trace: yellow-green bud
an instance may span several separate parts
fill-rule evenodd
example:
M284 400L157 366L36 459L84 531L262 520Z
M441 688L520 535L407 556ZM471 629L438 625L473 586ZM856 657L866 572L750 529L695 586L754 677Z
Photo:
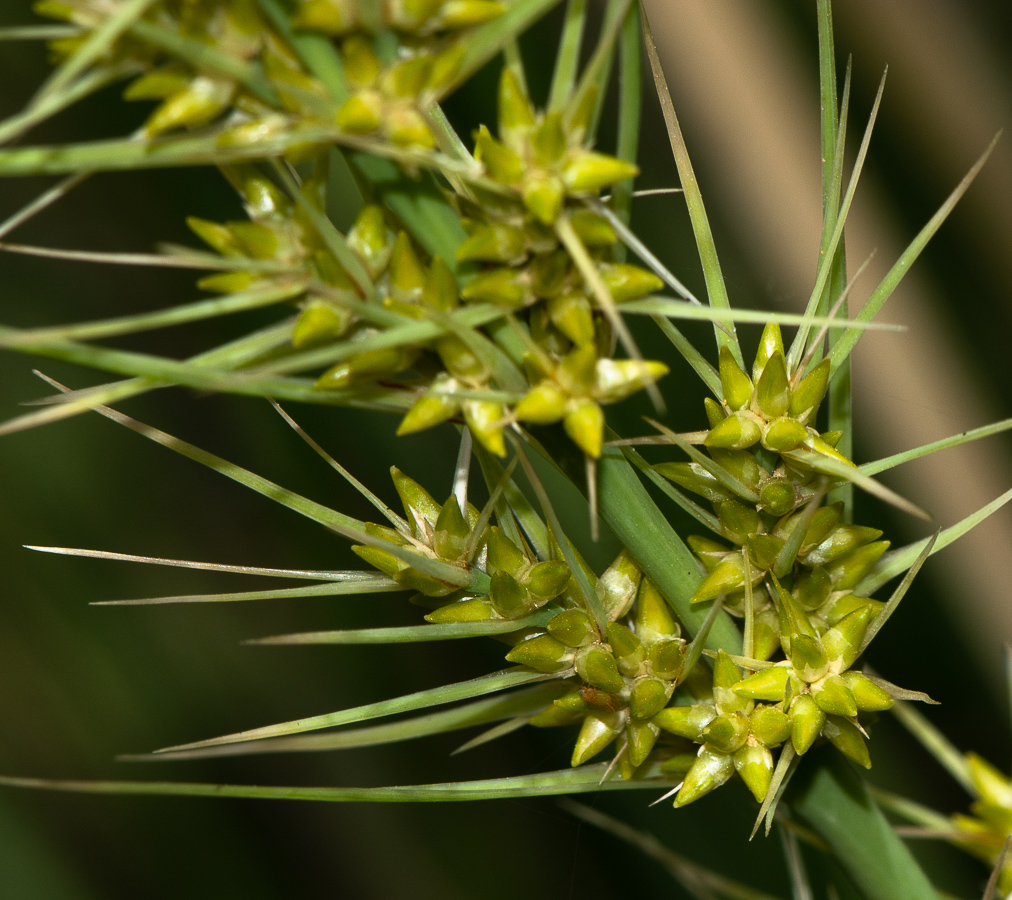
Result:
M681 673L684 656L685 643L681 639L660 640L654 643L649 647L647 657L650 668L655 675L669 680L677 678Z
M827 571L833 581L835 591L851 590L858 585L872 569L882 555L890 545L890 541L877 541L865 545L826 566Z
M552 674L568 667L570 663L570 651L566 646L549 634L540 634L523 641L515 646L505 657L508 661L527 666L543 673Z
M524 234L520 228L508 224L495 222L478 224L457 250L457 261L483 261L510 264L522 261L526 254Z
M568 565L563 560L549 560L537 564L531 570L527 577L527 587L533 595L543 601L555 598L565 590L569 582L571 575Z
M451 603L435 610L424 617L426 621L435 624L442 624L485 621L492 617L492 609L486 601L480 598L472 598Z
M563 418L564 429L569 436L587 456L596 459L600 457L603 448L604 414L599 405L589 398L580 398Z
M348 233L347 242L362 262L373 279L378 278L388 265L394 244L394 234L386 225L382 209L378 205L368 204L362 208Z
M358 25L355 0L302 0L292 18L293 28L321 32L333 36L339 36L353 30Z
M566 150L566 139L561 112L551 112L546 115L531 135L531 143L537 162L541 165L547 167L557 163L562 157Z
M751 562L761 571L765 571L773 567L773 564L784 545L783 541L775 536L754 533L746 535L745 542Z
M701 738L703 731L717 715L715 708L710 704L696 704L691 706L674 706L663 709L655 715L653 719L654 723L667 732L698 742Z
M826 721L826 715L809 694L803 694L796 697L792 703L789 715L791 722L791 739L795 752L801 755L807 752L821 732Z
M465 300L486 302L518 309L534 299L533 295L519 279L519 271L509 268L497 268L478 275L463 288L461 295Z
M800 604L807 610L815 610L824 604L829 596L832 586L830 578L823 567L816 567L809 569L804 569L795 580L794 595Z
M224 294L235 293L248 289L256 279L252 273L241 271L219 273L201 278L197 282L197 288Z
M761 487L759 494L759 504L766 512L778 517L788 514L796 507L798 500L796 488L792 482L785 478L773 478Z
M595 397L602 403L613 403L618 402L649 385L654 383L669 372L668 366L660 362L645 360L616 359L598 359L595 368Z
M315 387L322 389L344 389L358 379L369 379L394 374L410 366L418 356L418 349L411 347L393 347L363 352L328 369L315 383Z
M749 717L749 724L750 730L758 740L768 747L776 746L788 739L791 734L791 725L789 717L780 709L773 706L757 705Z
M753 391L753 384L751 380L738 364L728 347L725 345L720 347L719 358L719 368L724 400L728 407L733 411L745 408L750 402Z
M467 342L461 337L455 334L449 334L438 339L435 343L435 348L447 371L453 376L466 382L479 382L487 379L489 371L484 362Z
M663 289L663 282L651 272L636 265L613 263L599 263L599 271L614 301L619 304L642 298Z
M456 279L448 266L438 255L433 259L432 264L426 277L422 291L423 302L430 307L442 311L448 311L457 307L459 303L459 297Z
M525 586L507 572L500 570L492 574L489 594L489 598L496 611L505 618L516 618L522 616L528 612L531 606L529 594Z
M293 346L297 349L324 343L339 337L346 331L350 323L350 315L345 311L320 301L312 303L302 312L294 328L292 338Z
M398 436L409 434L428 429L444 422L453 417L459 410L459 403L451 397L444 394L423 394L415 402L405 415L397 430Z
M649 721L630 721L626 727L625 733L628 741L627 755L632 766L636 767L645 762L653 747L661 730L655 724Z
M500 404L487 401L474 401L470 400L461 402L461 407L465 420L473 435L489 452L501 457L506 455L505 441L503 434L503 410Z
M829 675L817 687L813 686L812 696L821 709L829 714L846 717L851 717L857 714L857 705L853 695L843 679L838 675Z
M795 449L801 445L808 436L808 432L805 426L793 419L785 417L770 422L764 431L761 441L765 448L778 453L783 453Z
M624 160L591 151L581 151L574 154L563 166L562 175L567 188L573 192L596 192L603 188L624 180L636 177L639 173L639 167Z
M574 343L578 345L588 344L594 340L595 332L592 307L586 296L578 293L569 293L548 299L547 306L548 314L553 324Z
M205 124L216 118L229 107L236 93L236 86L233 82L197 75L185 89L167 98L151 115L144 126L144 130L148 136L156 136L181 127L193 127Z
M704 397L704 407L709 425L711 429L716 427L728 417L722 406L710 397Z
M771 322L764 327L753 366L752 375L753 383L758 382L767 363L777 351L784 356L784 347L779 325Z
M458 559L464 552L470 532L469 526L460 510L456 497L450 497L443 505L435 522L432 540L432 547L441 558L449 560Z
M788 669L784 666L774 666L757 671L752 675L734 685L733 690L738 696L749 699L778 702L784 699L786 691L788 675Z
M705 746L700 748L696 761L686 775L682 785L674 801L675 808L679 808L693 802L726 782L735 771L733 759L730 755L709 750Z
M725 753L732 753L742 747L749 734L748 720L742 715L738 714L718 715L703 729L702 736L708 746Z
M772 781L773 767L773 759L770 750L762 745L745 745L734 754L734 768L755 798L757 802L762 803L765 799Z
M846 672L841 676L853 695L858 710L865 712L875 712L889 710L894 704L894 700L887 692L861 672Z
M606 219L588 210L577 209L570 213L570 220L574 230L587 247L610 247L616 242L617 238L615 231Z
M350 134L371 134L379 127L382 117L382 104L378 95L371 91L367 91L350 97L342 103L335 116L335 123L339 129Z
M426 280L426 273L413 248L411 240L406 232L401 231L395 241L389 263L389 278L391 295L397 300L407 303L418 303L421 299Z
M864 605L841 619L832 627L826 630L822 636L822 644L830 659L841 660L845 669L856 659L865 635L873 617L872 605Z
M800 677L807 682L813 682L823 677L829 669L829 661L820 643L816 638L803 634L793 634L791 638L791 662Z
M426 541L434 528L441 513L441 507L420 484L403 473L396 467L392 467L390 471L395 488L399 496L414 537L421 540Z
M232 230L224 225L195 217L187 217L186 224L199 238L223 256L234 257L242 255L242 250Z
M562 210L565 197L564 185L555 173L536 170L524 178L522 194L525 205L538 221L546 225L553 225Z
M741 553L732 553L722 559L704 579L690 598L690 602L695 603L712 600L722 593L729 594L742 589L745 583L744 562ZM752 572L756 584L762 578L763 572Z
M520 401L514 409L514 414L517 420L531 422L535 424L552 424L563 418L568 399L566 395L553 380L545 379L529 391Z
M827 391L830 371L830 359L823 359L816 368L799 383L792 393L790 402L789 411L790 416L800 420L805 424L813 419Z
M600 645L592 645L581 649L576 658L576 670L586 683L600 690L612 693L620 691L624 688L625 682L618 670L617 663L613 654Z
M646 677L635 680L630 695L630 711L633 717L641 719L652 718L664 708L670 696L670 685L656 678Z
M845 755L856 763L866 768L871 768L871 761L866 744L858 728L846 719L835 716L829 716L826 721L823 732L833 745Z
M517 138L535 126L534 111L524 89L514 73L509 67L505 67L500 78L498 97L499 134L507 144L515 149L520 145Z
M767 419L774 419L784 415L789 407L790 394L789 385L783 353L779 351L773 354L765 365L756 385L756 397L757 405Z
M585 716L574 750L570 764L575 767L583 764L607 747L617 735L619 728L619 720L617 714L594 714Z
M1006 809L1012 808L1012 783L997 769L987 761L975 753L971 752L966 754L965 758L971 780L984 801L993 806Z
M732 414L711 428L704 441L706 446L711 447L734 449L746 449L752 446L760 440L763 431L755 418L743 410Z
M650 642L659 637L680 636L680 629L672 616L670 609L661 594L649 579L643 578L640 583L636 604L636 625L638 634L646 641Z
M610 621L614 621L626 615L631 607L636 597L642 575L641 571L627 551L624 549L597 581L596 592Z
M504 184L512 185L520 182L523 177L523 162L519 156L507 147L494 139L485 126L481 126L475 136L476 146L476 158L482 163L491 178Z
M526 566L527 560L520 548L497 526L492 526L490 530L487 545L488 549L487 566L490 575L500 569L516 576Z
M592 620L588 614L582 610L572 609L563 612L552 618L547 627L550 633L557 639L568 646L577 648L597 639L598 635Z

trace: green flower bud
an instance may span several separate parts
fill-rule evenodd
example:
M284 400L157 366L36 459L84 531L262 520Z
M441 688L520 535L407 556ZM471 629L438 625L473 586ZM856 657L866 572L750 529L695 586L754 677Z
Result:
M497 526L492 526L490 530L487 544L488 550L487 567L490 574L501 569L515 576L526 566L527 560L520 548Z
M726 782L735 771L733 759L730 755L709 750L705 746L700 748L696 761L686 775L682 785L674 801L675 808L680 808L698 799Z
M418 349L411 347L393 347L363 352L341 362L327 370L315 383L315 388L326 389L344 389L357 380L373 379L394 374L409 367L417 357Z
M802 570L801 574L795 580L794 596L806 610L814 610L822 606L828 598L832 587L831 579L825 569L821 567Z
M407 99L416 99L426 86L431 72L432 58L427 54L412 57L393 64L381 75L381 83L386 92L398 98Z
M789 656L792 652L793 639L798 635L804 635L814 639L816 635L815 629L807 614L793 596L783 588L773 575L776 604L781 638L785 651Z
M570 293L548 299L547 307L549 316L553 324L575 344L579 345L588 344L595 339L595 331L592 308L586 296L575 293Z
M696 742L700 741L703 731L717 715L715 708L712 704L697 704L690 706L676 706L664 708L653 717L653 722L665 731Z
M677 679L681 673L683 664L685 643L681 639L659 640L650 646L647 654L647 658L651 671L659 677L670 680Z
M598 580L595 588L610 621L614 621L626 615L631 607L636 597L642 575L641 571L627 551L623 550Z
M484 166L486 171L491 178L504 184L511 185L517 184L522 180L524 167L523 162L519 156L506 146L500 143L493 138L486 127L482 125L475 136L476 146L475 156Z
M574 750L571 761L573 767L581 765L592 758L608 746L617 735L619 730L619 720L617 714L610 714L598 715L594 714L585 716Z
M614 301L619 304L638 299L662 290L664 285L660 278L644 268L632 264L610 263L599 263L599 271Z
M822 644L830 659L842 661L843 667L847 668L856 660L862 643L873 616L873 609L869 604L855 610L840 620L832 627L826 630L822 636Z
M746 537L759 531L762 525L759 515L753 505L747 505L736 500L727 500L718 505L717 513L726 536L737 543L743 543Z
M749 734L748 721L745 717L739 714L731 715L718 715L703 729L702 736L708 746L724 753L732 753L743 746Z
M489 598L496 611L505 618L519 618L528 612L531 606L529 594L525 586L518 581L506 571L499 570L492 575L489 593Z
M640 170L637 166L624 160L591 151L584 151L575 152L562 168L562 176L568 190L575 193L590 192L595 193L603 188L637 176Z
M563 418L568 398L553 380L546 379L530 390L515 407L514 414L517 420L531 422L535 424L552 424Z
M223 225L195 217L187 217L186 224L199 238L220 254L227 257L243 256L239 243L231 229Z
M348 313L323 302L315 301L305 308L296 323L292 337L293 346L298 349L329 342L341 336L349 328L350 320Z
M564 186L558 176L549 172L536 170L527 175L523 183L522 195L526 208L542 223L546 225L554 224L562 210L565 198Z
M802 755L807 752L821 732L826 722L826 715L818 706L813 698L807 694L803 694L795 698L791 706L789 715L791 723L791 740L796 753Z
M784 545L783 541L775 536L759 534L749 534L745 541L749 556L755 567L761 571L765 571L773 567L773 564Z
M459 403L451 397L444 394L423 394L415 402L403 418L397 430L397 436L409 434L428 429L444 422L453 417L459 410Z
M484 362L464 339L455 334L451 334L440 338L435 342L435 348L447 371L455 378L468 382L484 382L490 373Z
M763 700L776 702L783 701L785 697L788 677L788 669L784 666L772 666L758 671L734 685L733 690L740 697L755 700Z
M435 624L443 624L484 621L492 618L492 609L484 599L478 598L470 598L465 600L453 602L445 606L440 607L424 617L426 621Z
M768 660L776 651L780 649L781 643L776 613L772 610L756 613L753 629L753 658L761 660Z
M971 752L966 754L965 759L970 777L983 801L994 806L1007 809L1012 807L1012 783L998 770L991 764L975 753Z
M406 232L401 231L395 241L389 263L389 275L390 293L396 299L405 303L417 303L421 300L426 280L426 273L412 246L412 242Z
M599 644L595 644L584 648L578 654L576 660L576 670L583 680L593 687L603 691L614 693L622 690L625 686L625 682L618 670L616 659L612 653Z
M362 262L371 277L375 280L385 270L389 262L394 244L394 234L386 225L382 208L374 204L367 204L362 208L348 233L347 240L348 244Z
M248 289L256 279L252 273L240 271L219 273L199 279L196 286L200 289L224 294L235 293Z
M531 143L537 162L542 166L548 167L558 162L566 151L566 136L563 125L562 114L558 112L552 112L545 115L542 121L531 135Z
M670 697L671 692L670 685L656 678L644 677L637 679L634 683L630 693L630 711L632 716L639 719L650 719L664 708Z
M746 449L752 446L760 440L763 431L755 418L744 411L739 411L729 416L712 428L703 442L709 447L736 449Z
M458 588L454 585L435 578L411 567L407 567L393 577L400 584L422 594L427 597L443 597L455 592Z
M458 249L457 258L459 262L473 261L497 262L507 264L521 263L526 255L526 249L523 231L519 228L503 223L479 223Z
M461 407L465 420L473 435L487 450L495 455L502 457L506 455L505 441L503 435L503 410L500 404L487 401L462 401Z
M228 227L234 235L243 255L255 259L272 259L277 255L279 247L277 235L271 228L258 222L249 221L229 222Z
M378 570L391 577L398 575L406 568L406 564L392 554L380 548L368 545L354 545L350 548L355 554Z
M805 553L802 562L807 566L825 566L829 563L878 538L882 533L879 529L856 525L841 524L834 527L824 539L814 548Z
M754 383L758 382L769 360L778 352L784 357L784 347L779 325L772 322L766 325L761 336L752 371L752 379Z
M649 579L642 577L636 603L636 623L637 633L648 643L659 637L680 636L680 630L672 615L669 607L661 594Z
M435 522L432 540L432 547L441 558L448 560L456 560L462 556L470 533L470 529L461 512L456 497L450 497L443 505Z
M382 104L378 95L371 91L353 95L342 103L335 116L335 123L339 129L349 134L361 135L374 133L378 128L382 120Z
M845 556L826 566L827 571L833 580L834 590L851 590L858 585L872 569L882 555L890 545L890 541L877 541L861 547Z
M628 360L599 359L596 363L595 372L594 394L598 401L606 404L618 402L649 385L654 383L669 372L668 366L660 362L645 360Z
M403 473L396 467L392 467L390 473L412 531L413 537L427 542L441 514L441 507L421 485Z
M704 406L708 422L711 429L716 427L727 418L727 416L722 406L710 397L704 397Z
M527 577L526 584L531 593L542 601L554 599L567 588L571 575L568 565L563 560L550 560L539 563L533 567Z
M451 270L441 258L437 256L433 260L422 289L422 300L429 307L442 311L449 311L459 306L459 297L456 279ZM390 278L393 280L393 271Z
M333 36L339 36L352 30L358 25L355 0L302 0L292 18L292 28L321 32Z
M864 739L856 726L845 719L834 716L829 716L826 721L823 732L833 745L845 755L856 763L866 768L871 768L871 760Z
M181 66L170 65L145 74L131 82L123 93L123 98L128 101L161 100L186 89L190 82L190 74Z
M183 127L195 127L209 123L223 113L231 104L236 92L235 82L199 75L192 79L185 89L169 97L154 111L145 124L144 131L150 138Z
M497 268L478 275L463 288L461 295L465 300L485 302L517 309L533 301L534 297L520 280L518 271L510 268Z
M537 727L555 727L569 725L584 721L584 713L566 710L552 704L528 720L528 724Z
M857 705L853 695L843 679L838 675L829 675L817 687L813 686L812 695L815 701L821 709L829 714L846 717L857 716Z
M782 351L776 351L767 361L756 384L756 398L758 407L768 419L774 419L785 415L789 407L790 393L785 361Z
M807 428L799 422L793 419L784 417L771 422L765 429L761 440L764 447L777 453L782 453L798 448L808 436Z
M720 503L731 498L730 492L708 471L696 462L666 462L653 465L655 471L684 488L702 496L713 503Z
M615 622L610 622L607 626L607 639L615 655L620 662L628 662L637 666L645 660L646 656L644 647L642 642L634 632L626 626Z
M745 450L733 450L717 448L712 448L709 453L714 461L752 490L758 490L761 480L769 477L752 452Z
M894 705L894 700L887 692L862 673L858 672L846 672L841 676L853 695L858 710L864 712L876 712L888 710Z
M722 388L725 402L732 411L736 411L749 405L753 391L753 382L737 363L729 348L725 345L720 347L719 358L719 366Z
M570 220L574 230L587 247L593 248L598 247L609 248L617 241L617 235L606 219L588 210L577 209L570 213Z
M598 635L591 617L583 610L571 609L563 612L552 618L547 626L550 634L567 646L577 648L597 639Z
M770 750L761 745L745 745L734 754L734 765L735 769L755 798L757 802L762 803L765 799L772 781L773 767L773 759Z
M516 645L506 656L507 661L526 666L547 674L553 674L570 666L571 651L563 644L549 634L539 634L531 637Z
M524 134L534 127L536 121L534 111L525 91L514 73L509 67L504 67L500 78L498 98L499 132L508 146L517 149L522 143L521 139Z
M588 397L577 400L563 420L563 425L567 434L587 456L596 459L600 457L603 448L604 414L599 405Z
M798 501L797 491L793 483L785 478L773 478L763 485L759 492L759 504L763 510L772 515L778 517L786 515L796 508Z
M632 766L637 767L645 762L654 746L660 731L657 725L649 721L629 721L625 732L628 743L627 755Z
M789 717L780 709L773 706L757 705L749 717L749 728L758 740L768 747L774 747L787 740L791 734L791 725Z
M836 431L828 431L821 434L820 439L826 444L835 450L843 436L843 431Z
M811 373L804 378L792 392L789 409L789 415L805 423L813 420L827 391L830 371L830 359L823 359Z
M704 602L715 599L723 592L726 595L742 589L745 583L744 562L741 553L732 553L721 560L703 580L689 600L693 603ZM755 583L761 580L763 572L754 572Z
M820 642L815 638L804 634L793 634L791 638L791 662L800 677L807 682L812 682L821 678L828 672L829 662Z

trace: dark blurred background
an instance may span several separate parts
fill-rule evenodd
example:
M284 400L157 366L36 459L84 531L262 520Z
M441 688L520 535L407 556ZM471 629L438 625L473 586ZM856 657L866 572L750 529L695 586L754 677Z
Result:
M243 648L245 638L292 631L414 622L419 614L401 595L187 607L89 608L90 601L261 587L247 578L33 554L23 544L58 545L258 566L332 569L358 566L345 543L297 516L96 416L86 416L0 442L0 772L53 777L149 778L267 784L380 785L508 775L567 765L571 733L527 730L451 760L459 734L371 750L188 763L118 764L115 756L336 709L479 674L501 664L501 650L481 643L387 648ZM552 800L444 805L353 805L80 796L9 791L0 792L0 896L35 898L315 897L410 898L686 896L657 864L561 812ZM802 308L814 278L821 221L815 4L647 0L648 9L715 232L730 293L738 306L791 311ZM1011 9L1005 1L847 0L836 6L838 59L854 58L850 153L854 152L883 67L891 65L886 93L847 238L852 272L874 248L878 253L852 296L863 299L1012 113ZM865 336L855 357L858 459L863 461L1012 415L1012 358L1007 350L1012 314L1012 146L1007 138L882 314L908 332ZM1005 511L931 561L868 657L883 676L943 701L929 716L957 743L1007 769L1011 745L1001 652L1012 636L1012 517ZM231 191L215 171L201 169L98 175L14 234L12 240L61 247L147 252L159 241L193 242L182 221L189 214L222 221L240 212ZM123 410L347 513L370 518L370 510L260 401L171 390L129 401ZM198 296L191 274L7 257L0 258L4 324L43 325L161 308ZM745 842L756 810L735 782L686 811L646 807L644 794L590 796L587 802L651 832L687 855L781 895L789 893L777 838ZM457 445L452 429L394 441L395 421L355 411L292 407L301 424L358 477L393 504L388 468L396 461L440 497L447 495ZM1012 486L1011 443L1002 437L901 468L883 478L948 525ZM888 717L874 730L872 779L947 812L965 807L965 796ZM700 295L703 290L684 205L671 195L637 200L633 221L639 234ZM61 142L127 134L145 115L110 89L36 129L22 143ZM78 388L104 379L89 371L5 353L0 359L0 419L23 413L19 403L48 394L32 365ZM0 45L0 116L18 111L48 69L41 43ZM182 357L261 321L254 317L145 336L129 345ZM642 188L678 184L656 100L645 103ZM947 849L927 845L926 861L941 885L963 896L980 895L985 870ZM702 403L690 371L676 363L664 385L672 428L700 428ZM492 65L448 105L463 135L488 119L498 69ZM554 13L524 40L533 91L544 91L560 15ZM860 498L858 520L883 522L898 545L930 530ZM0 219L24 205L51 181L0 181ZM608 413L623 434L644 432L642 401ZM0 26L33 22L29 3L0 4ZM671 359L662 337L638 330L646 357ZM607 536L591 554L602 568L615 551ZM702 348L713 344L707 328L687 328ZM759 331L742 328L747 357Z

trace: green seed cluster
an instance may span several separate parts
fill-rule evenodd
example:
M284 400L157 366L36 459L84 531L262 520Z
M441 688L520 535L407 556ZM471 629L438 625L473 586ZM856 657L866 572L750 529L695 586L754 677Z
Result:
M889 545L878 530L841 522L842 504L819 505L826 490L838 483L829 473L852 464L833 448L839 435L819 434L812 424L828 386L828 360L816 365L808 375L788 373L779 327L765 328L750 378L725 346L719 356L724 403L707 402L711 428L700 439L710 455L689 463L661 463L654 468L683 488L706 498L713 505L720 542L708 537L689 538L707 573L691 599L701 604L722 597L727 610L746 619L745 674L723 653L714 666L712 701L666 709L658 721L663 728L702 745L675 803L682 806L719 785L737 771L759 801L766 796L774 768L771 749L789 741L795 753L804 755L819 737L826 738L861 766L871 766L859 715L890 709L894 699L882 684L851 669L882 603L853 593ZM781 651L785 659L770 662Z
M349 96L337 104L320 81L306 72L291 44L265 16L255 0L161 0L117 42L101 62L134 77L124 93L127 100L160 101L142 129L148 138L185 128L199 127L223 118L227 127L219 134L220 145L253 145L272 136L308 126L330 126L352 136L366 136L398 146L435 147L435 139L424 113L451 85L463 58L469 30L500 15L506 7L495 0L402 0L371 4L347 0L299 0L288 22L295 33L317 33L337 38ZM106 0L41 0L34 6L38 14L80 26L82 34L50 42L51 52L58 62L68 57L115 11ZM213 47L213 58L200 59L199 48Z

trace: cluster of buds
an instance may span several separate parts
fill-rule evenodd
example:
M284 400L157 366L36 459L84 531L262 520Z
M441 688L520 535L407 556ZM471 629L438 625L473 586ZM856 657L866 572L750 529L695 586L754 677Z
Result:
M751 643L744 663L753 671L744 678L730 658L721 654L714 669L713 698L693 705L669 707L656 719L661 728L702 745L674 803L681 807L725 782L736 770L759 801L766 797L775 764L771 750L789 741L795 753L804 755L821 736L863 767L871 764L859 715L887 710L894 704L890 685L850 669L865 645L865 636L883 604L853 592L889 546L878 530L841 522L843 504L819 505L826 489L837 483L819 463L825 457L837 467L853 465L833 447L840 436L818 433L812 424L828 386L828 360L806 374L788 372L779 327L771 324L765 328L750 378L725 346L719 353L724 402L706 401L711 428L699 438L710 454L687 463L658 463L657 472L712 503L719 538L693 537L688 540L707 572L690 600L698 604L722 599L729 612L750 619ZM781 651L785 659L770 662Z
M353 136L371 136L398 146L434 147L435 142L425 111L451 86L462 61L468 30L500 15L506 7L496 0L397 0L375 4L346 0L300 0L289 21L295 32L314 32L341 39L339 50L349 96L336 103L319 80L309 74L286 39L265 18L255 0L162 0L119 40L115 41L100 64L118 67L125 73L138 75L125 90L126 99L159 102L142 129L149 138L179 129L203 126L227 116L218 141L223 144L249 144L306 125L329 126ZM34 9L41 15L79 26L82 34L53 41L50 49L57 60L65 59L116 10L107 0L41 0ZM214 46L216 59L201 60L198 53L178 51L177 40L191 47ZM250 72L261 80L251 86Z
M485 176L469 198L456 199L468 236L459 249L458 259L484 267L462 290L464 300L494 304L514 313L524 312L531 343L525 360L531 388L514 410L515 419L533 424L563 423L570 436L589 457L601 455L604 420L600 405L618 401L658 380L669 370L662 362L611 359L612 332L603 310L557 233L561 217L593 258L593 263L614 304L639 299L660 289L663 284L653 273L635 265L613 262L616 233L606 219L587 209L582 201L639 172L633 164L588 149L588 127L594 104L592 90L569 116L560 111L537 114L516 76L508 67L500 77L498 141L483 126L476 135L475 157Z
M970 808L971 815L955 814L950 819L957 833L954 843L994 867L1002 854L1005 843L1012 831L1012 780L1004 775L990 763L972 752L965 755L965 767L976 797ZM997 888L1002 897L1012 893L1012 860L1006 856L1005 863L998 877Z

